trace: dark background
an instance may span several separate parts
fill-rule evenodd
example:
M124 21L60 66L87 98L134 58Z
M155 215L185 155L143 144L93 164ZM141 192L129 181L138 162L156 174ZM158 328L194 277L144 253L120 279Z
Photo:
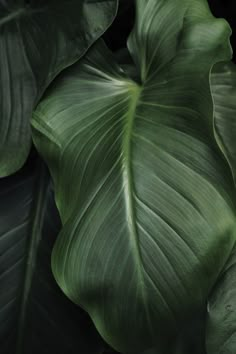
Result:
M217 17L222 17L226 19L229 23L230 24L233 31L232 37L231 38L231 42L234 52L234 62L236 62L236 7L235 0L208 0L210 6L213 14Z

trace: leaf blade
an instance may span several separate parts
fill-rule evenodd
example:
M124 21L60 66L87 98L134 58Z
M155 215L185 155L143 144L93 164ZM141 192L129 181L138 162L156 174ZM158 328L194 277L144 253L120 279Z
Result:
M205 11L200 11L195 1L187 1L180 5L185 20L181 40L171 61L167 61L161 70L143 75L139 66L140 83L134 82L116 63L112 55L101 42L91 48L86 57L58 80L35 112L32 122L35 144L48 164L55 183L57 204L64 227L53 251L53 272L60 286L70 299L81 305L88 311L100 333L113 347L122 352L137 351L158 345L170 351L170 342L179 330L180 323L186 321L204 308L207 295L228 257L235 241L233 230L235 222L235 206L232 194L233 184L231 173L214 139L213 122L213 106L209 82L210 73L214 62L229 58L231 51L228 45L229 28L224 22L215 20ZM129 44L138 48L135 29ZM191 3L195 12L185 11ZM152 55L146 55L144 63L151 59ZM158 4L150 1L154 10ZM140 6L140 17L145 12Z

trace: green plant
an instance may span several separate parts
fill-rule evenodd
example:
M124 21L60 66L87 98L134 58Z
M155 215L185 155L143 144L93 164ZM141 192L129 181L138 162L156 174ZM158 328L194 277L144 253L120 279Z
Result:
M16 127L20 119L24 119L24 134L18 134L11 128L2 143L0 171L5 175L17 170L25 160L30 147L29 117L39 100L31 120L33 142L41 158L31 158L37 162L33 170L26 167L16 175L3 179L1 206L7 216L1 224L3 238L7 248L17 247L21 252L26 233L31 234L25 280L17 276L17 291L21 293L18 339L18 353L30 352L26 338L29 325L30 299L42 291L37 282L37 262L43 262L41 247L46 240L46 250L51 250L55 239L52 256L52 271L59 286L68 298L88 312L98 331L110 346L122 353L199 354L234 353L236 347L235 252L236 230L235 216L236 120L236 69L231 60L232 52L229 41L231 31L227 21L213 17L205 0L136 0L136 15L134 27L128 39L127 48L113 54L102 39L97 40L114 18L116 7L116 1L89 1L71 2L70 15L73 19L71 28L66 22L70 18L64 10L66 1L61 1L61 8L52 1L46 10L33 9L34 22L42 11L42 24L52 9L55 16L49 53L42 67L43 75L39 73L40 85L34 79L29 86L27 105L22 99L20 114L14 106L9 110L12 97L19 97L9 84L10 97L2 107L1 129L5 133L7 125ZM89 330L78 339L80 353L102 353L105 345L92 326L88 325ZM63 350L60 344L43 352L76 352L76 343ZM3 253L6 272L18 261ZM76 315L82 329L86 316L77 306ZM57 307L73 306L62 295ZM48 267L41 278L53 285ZM54 226L53 239L41 238L42 233L50 237L50 219ZM3 295L3 303L12 301L13 290ZM77 5L86 10L80 20L76 18ZM98 8L102 12L91 28L91 19ZM69 325L65 341L76 326L74 320ZM61 227L53 201L52 184L55 194L55 201L60 215ZM57 43L62 43L72 49L64 51ZM35 51L28 40L29 50L33 51L32 58L36 58ZM55 34L61 36L53 49ZM51 71L52 60L56 60L56 70ZM54 80L42 98L42 91ZM41 159L45 161L50 171L49 175ZM39 93L35 96L29 95L35 89ZM63 65L58 50L63 52ZM20 240L15 247L13 237ZM15 273L11 283L16 286ZM7 84L11 79L9 67ZM96 340L91 347L90 337ZM20 149L16 151L15 146L20 143ZM63 68L69 67L54 78ZM14 218L14 223L9 222L9 217ZM81 45L81 37L87 39ZM21 79L27 80L24 72ZM10 21L3 20L3 26Z

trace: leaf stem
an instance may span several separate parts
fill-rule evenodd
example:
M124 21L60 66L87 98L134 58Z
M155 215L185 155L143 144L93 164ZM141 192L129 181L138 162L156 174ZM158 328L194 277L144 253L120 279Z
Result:
M1 26L19 17L24 13L25 13L25 9L24 8L20 8L13 12L8 15L2 19L0 21L0 26Z
M16 346L16 354L24 354L24 335L26 324L26 312L28 304L28 301L32 283L33 275L35 267L37 255L38 247L41 238L43 223L45 212L45 195L47 191L48 185L48 173L47 169L42 160L39 160L38 164L36 167L36 173L34 193L34 199L32 207L32 211L31 216L32 222L29 227L29 238L28 251L26 263L25 268L25 277L20 306L20 314L19 318L18 327Z

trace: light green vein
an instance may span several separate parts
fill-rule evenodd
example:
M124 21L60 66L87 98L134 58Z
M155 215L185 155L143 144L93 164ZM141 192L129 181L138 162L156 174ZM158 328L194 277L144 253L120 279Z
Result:
M150 319L149 308L147 298L147 292L145 288L145 282L144 275L146 272L143 265L142 256L139 243L139 239L137 227L135 219L136 219L134 201L135 197L134 192L134 187L132 181L132 139L135 116L136 111L139 101L142 90L142 87L134 83L128 85L130 96L130 106L128 111L124 118L125 118L124 133L122 144L122 169L124 189L124 196L127 219L127 224L130 237L130 243L134 257L137 272L138 280L142 294L143 303L146 315L146 318L151 331L152 333L152 324Z
M136 227L135 223L135 219L133 201L133 188L132 181L131 152L131 144L132 134L136 109L141 92L141 88L137 85L133 84L135 85L130 86L130 106L128 111L125 117L126 121L124 128L124 133L122 145L122 153L123 175L125 198L125 203L127 215L128 228L130 232L131 238L131 243L133 250L135 254L135 258L138 259L138 266L140 269L140 252L138 244L138 239Z

